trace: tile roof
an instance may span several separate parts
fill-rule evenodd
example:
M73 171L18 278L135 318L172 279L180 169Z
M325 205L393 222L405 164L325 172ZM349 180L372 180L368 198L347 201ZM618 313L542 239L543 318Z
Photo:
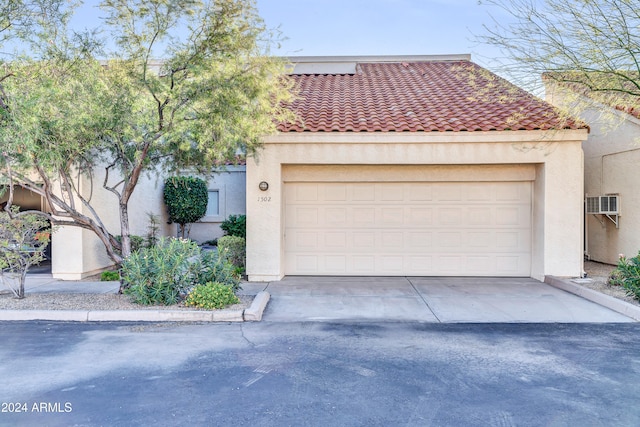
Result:
M554 107L470 61L429 61L425 62L358 63L355 74L302 74L289 76L296 81L299 98L291 106L301 120L295 123L280 123L277 129L282 132L417 132L531 130L544 129L575 129L588 128L583 124L572 119L563 119Z

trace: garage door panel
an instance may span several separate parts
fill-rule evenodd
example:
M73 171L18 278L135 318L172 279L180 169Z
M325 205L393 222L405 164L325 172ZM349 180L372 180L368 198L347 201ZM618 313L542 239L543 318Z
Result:
M404 275L494 275L529 276L531 257L531 182L461 183L413 182L409 183L286 183L285 188L285 274Z

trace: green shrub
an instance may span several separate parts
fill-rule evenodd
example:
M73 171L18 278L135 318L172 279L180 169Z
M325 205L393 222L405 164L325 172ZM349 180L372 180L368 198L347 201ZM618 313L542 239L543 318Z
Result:
M236 272L236 270L232 264L218 255L217 251L202 251L201 260L201 266L198 283L217 282L229 287L235 292L241 289L239 276Z
M640 301L640 251L637 256L628 259L624 256L620 256L618 264L615 270L614 270L609 278L609 284L622 286L627 292L631 296Z
M232 304L240 302L239 300L230 287L217 282L209 282L204 285L198 285L190 292L185 301L185 305L188 306L198 307L208 309L220 309Z
M134 302L145 305L158 304L170 305L178 302L182 295L186 295L192 286L198 283L201 254L200 249L196 243L188 240L171 238L161 238L156 246L149 248L145 248L133 253L123 261L121 270L124 284L124 293L132 296Z
M218 243L217 245L219 256L233 264L234 266L243 268L245 266L246 250L246 243L244 238L236 236L232 236L224 236L218 239Z
M144 237L136 235L130 235L131 253L135 252L141 249L142 248L147 247L146 244L146 240ZM114 237L121 245L122 241L122 237L123 236L119 235Z
M196 222L205 215L208 202L208 192L206 182L201 179L194 177L177 176L165 179L164 190L164 201L167 206L170 222L179 224L180 228L180 235L185 238L185 225Z
M227 235L232 236L236 236L241 237L246 239L246 215L230 215L226 220L221 223L220 227Z
M101 273L100 280L103 281L116 281L120 280L120 276L119 272L115 271L105 271Z
M156 246L149 248L144 248L134 253L123 261L121 270L124 289L124 293L131 296L134 302L146 305L158 304L169 305L178 303L198 284L210 282L219 282L229 287L234 291L240 289L239 280L234 274L233 267L230 263L219 257L215 251L203 251L195 242L183 239L167 238L160 238Z

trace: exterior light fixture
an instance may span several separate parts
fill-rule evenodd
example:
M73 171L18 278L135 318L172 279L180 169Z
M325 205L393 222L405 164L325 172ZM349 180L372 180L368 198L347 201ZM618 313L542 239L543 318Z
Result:
M259 188L261 191L265 191L269 188L269 184L265 181L263 181L259 183Z

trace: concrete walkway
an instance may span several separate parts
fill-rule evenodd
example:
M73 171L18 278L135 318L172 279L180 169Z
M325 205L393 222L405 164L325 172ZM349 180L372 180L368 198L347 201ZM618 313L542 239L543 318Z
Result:
M435 277L328 277L288 276L281 281L264 283L243 283L242 294L267 296L263 303L267 307L252 319L273 322L312 321L395 321L458 323L590 323L631 322L640 318L640 308L609 297L595 299L598 303L589 300L589 295L578 296L568 285L568 280L556 279L566 290L528 278L467 278ZM56 280L45 274L35 274L28 277L26 293L70 292L75 293L117 293L119 282L68 282ZM151 319L147 310L144 320L189 320L176 318L174 314L157 310L157 318ZM122 320L133 320L128 312L110 312L105 320L117 320L117 313L122 313ZM64 314L58 311L55 320L64 320ZM7 320L0 309L0 320ZM70 316L68 320L77 320L77 316Z

